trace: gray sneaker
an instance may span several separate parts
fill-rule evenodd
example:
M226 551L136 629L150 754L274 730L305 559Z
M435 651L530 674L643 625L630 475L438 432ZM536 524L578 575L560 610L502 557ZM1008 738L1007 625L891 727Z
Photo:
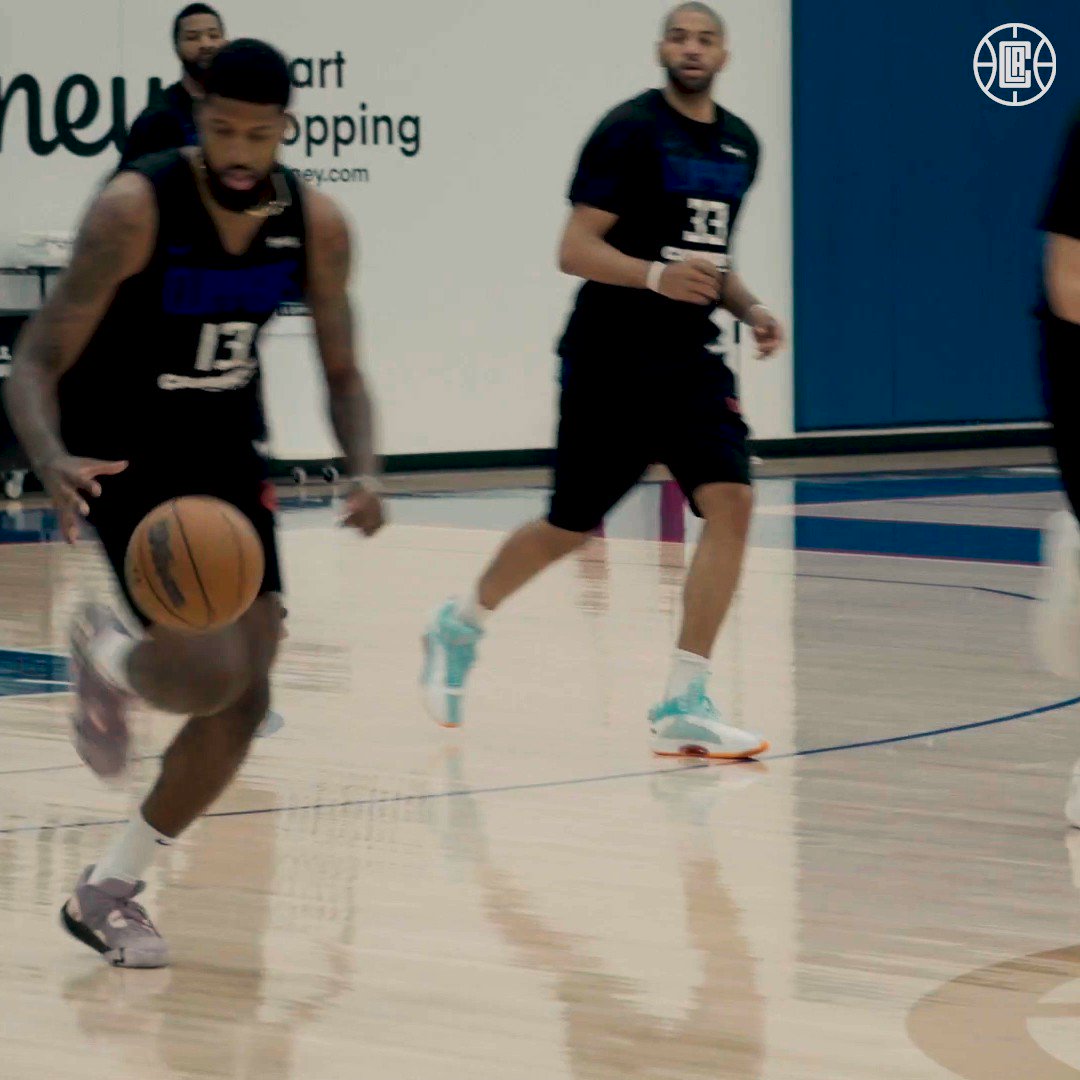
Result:
M255 732L255 738L262 739L269 738L281 731L285 725L285 721L281 715L273 710L269 710L261 723Z
M94 867L90 866L83 871L73 895L62 908L61 919L64 927L71 935L101 954L103 959L114 966L132 968L161 968L169 965L168 946L151 921L145 909L133 901L145 888L145 882L131 883L122 880L110 879L93 886L88 883Z
M132 699L131 695L114 686L98 671L93 658L93 645L106 630L117 630L126 635L127 631L108 607L98 604L87 604L80 609L72 625L70 636L71 658L71 676L76 695L75 710L72 717L72 737L77 754L100 778L113 779L120 777L127 767L130 748L128 713Z

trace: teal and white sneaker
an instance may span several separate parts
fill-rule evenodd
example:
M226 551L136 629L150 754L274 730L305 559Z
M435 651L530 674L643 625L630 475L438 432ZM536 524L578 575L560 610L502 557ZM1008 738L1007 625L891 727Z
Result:
M759 734L747 732L723 722L715 706L706 693L704 678L693 682L685 694L665 701L651 710L649 715L653 753L659 756L668 756L731 760L752 758L768 750L770 744Z
M465 681L476 660L477 645L484 635L482 630L464 621L457 615L455 602L450 600L439 609L423 637L424 663L421 679L425 703L429 713L441 725L448 728L459 728L463 721L462 701Z

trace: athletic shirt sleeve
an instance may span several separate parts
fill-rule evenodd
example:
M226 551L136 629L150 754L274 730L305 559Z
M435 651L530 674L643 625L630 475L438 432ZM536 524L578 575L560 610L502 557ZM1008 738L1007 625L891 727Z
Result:
M752 187L758 174L761 157L761 149L760 142L751 131L752 147L749 164L750 174L748 188Z
M1071 128L1048 201L1038 227L1043 231L1080 239L1080 117L1078 117Z
M143 157L179 147L184 144L184 134L174 115L166 109L153 107L141 113L133 123L122 153L120 165L121 169L127 168L131 163Z
M569 201L575 205L585 205L621 216L625 215L635 201L638 179L647 167L648 150L644 144L642 124L631 117L612 115L603 120L590 136L581 153L577 169L568 193Z
M749 193L756 180L759 170L761 155L761 145L757 137L749 127L740 122L738 132L747 147L747 160L748 176L746 188L740 199L738 216L732 218L728 244L729 255L732 269L737 269L735 254L737 248L736 239L738 235L736 224Z

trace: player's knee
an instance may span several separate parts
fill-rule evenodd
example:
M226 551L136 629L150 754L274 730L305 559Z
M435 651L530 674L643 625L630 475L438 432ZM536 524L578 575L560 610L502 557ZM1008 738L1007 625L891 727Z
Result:
M217 682L220 707L230 713L240 730L250 725L252 734L269 708L269 679L280 636L280 620L271 620L260 627L258 633L245 635L245 647L220 666Z
M262 597L237 623L222 631L204 635L182 635L156 627L153 632L169 661L164 665L169 677L160 677L155 687L154 704L169 711L204 716L217 715L237 703L255 682L267 677L274 660L281 634L282 608L277 597Z
M235 647L207 653L192 674L190 711L202 715L211 715L228 708L243 695L252 677L245 650Z
M568 555L584 545L589 540L590 531L580 531L568 529L554 524L549 520L543 523L543 537L550 554L558 558Z
M285 609L280 597L275 594L267 594L260 597L241 621L240 626L246 641L249 658L249 675L253 672L258 675L268 673L274 662L283 634Z
M236 754L244 755L256 732L270 709L271 695L269 677L261 676L244 691L218 718Z
M707 523L723 528L727 531L744 538L748 534L752 517L754 501L752 488L748 485L726 483L705 485L695 493L695 499Z

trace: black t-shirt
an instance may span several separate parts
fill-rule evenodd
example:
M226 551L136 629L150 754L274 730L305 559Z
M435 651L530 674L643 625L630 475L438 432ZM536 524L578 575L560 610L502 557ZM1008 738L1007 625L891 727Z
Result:
M59 391L63 441L75 455L146 462L232 460L253 455L252 444L266 437L261 405L258 341L260 330L284 302L297 302L306 292L306 230L301 189L292 171L279 166L276 184L286 194L284 212L266 219L245 254L234 255L224 250L217 228L199 193L192 167L180 150L145 157L130 167L152 183L159 213L155 250L146 268L123 283L79 360L61 379Z
M674 110L660 90L651 90L613 109L600 123L585 145L568 196L573 205L586 205L618 215L619 219L606 239L624 254L645 260L675 262L703 256L722 269L730 269L732 233L742 202L756 175L759 159L759 142L746 123L718 106L714 123L697 122ZM711 309L673 301L648 291L587 282L582 286L558 350L565 359L595 352L698 353L717 336Z
M177 82L169 87L137 117L132 126L122 152L120 168L125 168L134 161L146 156L168 150L196 144L197 136L194 119L194 100L181 83Z

